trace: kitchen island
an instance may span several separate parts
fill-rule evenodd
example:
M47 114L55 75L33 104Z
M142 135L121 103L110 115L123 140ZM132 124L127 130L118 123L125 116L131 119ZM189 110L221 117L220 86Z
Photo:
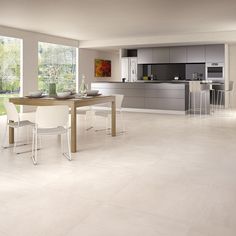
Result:
M129 109L150 112L155 112L171 114L186 114L188 109L189 99L189 83L185 81L149 81L127 82L109 82L95 82L91 84L91 89L97 90L104 95L117 94L124 94L124 99L122 107L126 108L128 111ZM209 108L210 104L208 95L207 102L207 110L209 113ZM206 87L206 84L201 85Z

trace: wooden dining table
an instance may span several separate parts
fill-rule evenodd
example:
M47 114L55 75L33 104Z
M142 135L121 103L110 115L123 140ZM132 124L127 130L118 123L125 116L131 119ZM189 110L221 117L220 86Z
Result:
M77 151L77 121L76 116L77 114L76 109L79 107L91 106L94 105L106 103L110 103L111 105L111 136L116 136L116 109L115 96L106 96L100 95L102 96L97 96L81 98L62 99L58 99L50 97L37 98L21 97L13 98L9 98L9 101L17 105L40 106L66 105L70 107L71 113L71 152L74 153ZM12 144L14 143L14 130L13 128L9 128L9 143Z

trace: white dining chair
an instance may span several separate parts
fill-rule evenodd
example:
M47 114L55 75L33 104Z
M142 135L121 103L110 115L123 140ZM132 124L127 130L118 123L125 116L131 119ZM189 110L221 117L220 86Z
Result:
M69 133L70 135L69 118L69 107L67 106L62 105L58 106L41 106L37 108L35 116L35 126L33 130L32 156L32 160L35 165L37 164L38 150L37 151L38 145L38 137L44 136L47 135L61 135L61 146L62 154L69 160L71 160L71 155L70 140ZM66 136L67 142L67 153L65 149L65 144L63 138L64 134Z
M95 112L92 106L84 106L86 107L81 107L77 108L76 114L77 113L79 115L83 115L84 117L85 124L85 128L87 131L93 128L94 128L95 120Z
M110 132L111 128L111 107L106 104L104 105L106 105L104 110L98 109L94 106L95 112L95 116L100 116L105 117L106 121L106 128L104 129L97 129L94 131L100 131L105 130L109 132ZM116 117L121 119L119 119L121 123L122 129L121 133L123 133L125 132L125 128L123 114L122 105L124 97L124 95L122 94L113 94L114 97L115 95L116 101L116 115L119 115Z
M19 154L22 152L16 152L16 148L21 145L17 145L19 141L19 128L26 127L30 127L32 128L35 124L32 122L28 120L22 120L21 121L20 116L14 104L8 101L6 101L5 100L4 105L6 112L7 118L7 122L2 142L2 147L4 148L8 148L11 146L5 146L6 139L7 135L7 131L9 127L14 129L15 133L15 137L14 144L13 152ZM29 132L28 129L26 133L27 137L27 142L28 144L29 136ZM25 145L24 143L23 145Z

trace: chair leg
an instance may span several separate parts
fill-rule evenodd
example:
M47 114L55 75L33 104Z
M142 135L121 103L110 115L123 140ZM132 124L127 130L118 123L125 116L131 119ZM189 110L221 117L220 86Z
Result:
M123 113L124 112L120 111L121 122L122 126L122 130L123 134L125 131L125 127L124 120Z
M86 129L87 131L93 128L94 126L95 120L94 122L95 117L95 113L94 111L90 109L89 111L86 111L85 119L86 125Z
M34 164L35 149L35 135L33 130L32 139L32 150L31 157Z
M67 154L64 150L63 154L70 162L72 160L71 153L70 143L70 139L69 130L68 130L65 135L66 135L67 143L67 149L68 153Z
M61 140L60 139L61 143L61 153L64 155L65 150L63 137L65 136L61 135L60 134L61 138L60 136Z
M200 93L200 117L202 114L202 97L203 93L201 91Z
M215 107L215 89L212 89L211 92L213 93L209 94L213 96L210 97L210 103L212 100L211 111L213 113L214 113Z
M18 152L16 152L17 144L17 143L19 139L19 127L15 129L15 137L16 135L14 142L13 152L16 153Z
M216 104L217 110L219 109L219 92L221 91L217 90Z
M110 122L111 124L110 119L111 121L111 116L109 113L106 118L106 133L109 134L109 130L111 129L110 126Z
M220 108L223 109L223 92L220 92Z
M31 155L33 163L35 165L37 165L37 138L38 138L35 129L33 132L32 148L32 157Z
M188 111L191 116L191 93L189 91L189 98Z
M8 125L6 124L4 133L2 137L2 148L6 148L5 145L7 134Z
M70 138L69 129L66 134L67 138L68 152L70 162L72 159L71 155L71 151Z

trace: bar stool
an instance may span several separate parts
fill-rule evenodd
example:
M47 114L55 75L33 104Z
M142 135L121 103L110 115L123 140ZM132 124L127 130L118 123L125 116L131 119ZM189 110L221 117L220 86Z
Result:
M223 108L224 106L224 102L223 104L224 98L226 93L229 93L229 105L231 108L231 97L234 87L234 81L229 81L229 89L227 90L217 90L217 97L216 101L217 101L218 108Z
M191 114L193 110L194 116L197 110L198 111L199 111L201 116L202 110L203 97L204 95L205 105L205 114L207 114L207 90L202 90L200 81L190 81L189 84L189 113ZM199 102L199 106L197 109L198 101L196 100L196 96L198 99L198 95L200 97ZM192 106L193 104L193 108Z
M213 113L215 111L216 99L216 91L217 90L213 89L213 85L211 84L209 84L210 88L209 87L210 91L210 96L211 94L210 99L211 97L210 102L211 105L212 103L211 110Z

